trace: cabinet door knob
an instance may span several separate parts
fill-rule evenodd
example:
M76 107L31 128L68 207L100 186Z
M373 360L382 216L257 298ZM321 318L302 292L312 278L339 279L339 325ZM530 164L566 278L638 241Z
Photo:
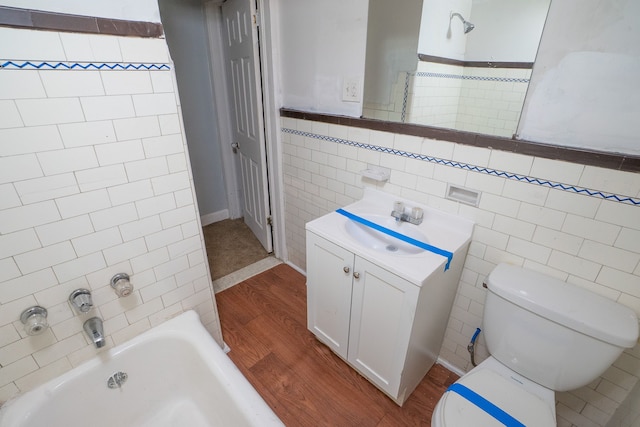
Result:
M360 275L358 272L354 272L353 275L355 279L359 279Z
M343 271L346 273L349 273L350 272L350 268L348 266L344 266L346 267L343 267Z

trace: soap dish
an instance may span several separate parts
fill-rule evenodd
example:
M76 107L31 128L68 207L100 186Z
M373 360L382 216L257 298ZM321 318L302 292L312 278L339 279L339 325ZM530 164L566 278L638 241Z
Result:
M376 181L383 182L388 181L390 177L390 169L378 166L372 165L368 165L368 168L360 171L360 174L365 177Z

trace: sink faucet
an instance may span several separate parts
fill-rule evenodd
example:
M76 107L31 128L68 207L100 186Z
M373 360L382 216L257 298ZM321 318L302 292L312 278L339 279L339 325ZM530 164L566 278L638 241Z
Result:
M97 348L103 347L107 343L104 336L103 323L102 318L94 317L89 319L84 323L83 327L85 331Z
M405 213L405 207L403 202L395 201L391 216L395 218L397 222L408 222L415 225L419 225L423 220L424 213L422 209L418 207L412 207L410 213Z

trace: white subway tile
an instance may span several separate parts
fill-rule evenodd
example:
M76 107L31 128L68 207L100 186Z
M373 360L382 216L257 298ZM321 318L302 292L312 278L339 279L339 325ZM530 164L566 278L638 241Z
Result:
M89 235L76 238L71 241L76 252L78 256L84 256L122 243L122 239L119 231L116 227L96 232Z
M583 244L578 255L581 257L631 274L640 260L640 253L635 253L631 252L588 240L586 240Z
M457 162L465 163L473 165L487 167L491 153L491 150L486 148L469 146L470 145L455 144L454 149L453 156L451 159Z
M620 226L575 215L569 214L566 219L562 227L562 231L580 237L600 242L605 244L612 245L620 232L621 228Z
M20 337L13 324L8 324L0 327L0 347L3 347L8 344L18 341Z
M90 213L90 217L96 230L102 230L137 220L138 216L134 204L130 203L128 204L114 207Z
M163 302L159 297L139 305L132 309L125 312L127 319L130 324L134 324L139 321L146 318L151 315L158 312L164 308Z
M154 93L174 92L174 86L171 71L155 71L150 73Z
M575 236L555 230L549 229L544 227L538 226L535 230L532 241L547 247L574 255L577 255L584 239L580 237Z
M21 272L13 258L8 258L0 260L0 282L8 280L13 279L20 276Z
M637 276L611 268L607 266L603 266L597 277L596 282L603 285L640 299L640 288L638 285L639 280Z
M80 215L89 213L97 210L104 209L111 206L106 190L97 190L86 193L81 193L79 194L56 199L56 204L63 218L65 219Z
M187 223L196 219L196 213L193 205L190 205L175 209L165 212L160 215L160 218L162 222L162 227L166 229L174 226L182 224Z
M182 307L180 303L175 304L170 306L164 309L149 316L148 318L152 326L156 326L182 313L183 311ZM215 321L217 322L217 317Z
M129 118L114 121L114 124L117 136L119 141L153 137L161 135L160 127L157 116L150 116L152 117Z
M150 251L181 241L183 238L181 230L182 229L178 226L168 229L152 234L145 236L145 240L148 247Z
M207 269L204 263L199 264L195 265L186 270L176 274L176 280L178 287L183 286L189 283L194 282L200 278L207 276ZM183 252L181 247L180 250L174 252ZM170 247L170 254L172 251Z
M537 157L533 159L530 175L541 179L566 184L577 185L584 169L584 165Z
M184 148L181 134L172 134L158 137L143 139L143 145L145 152L147 158L162 156L166 156L171 154L175 154L183 152Z
M66 58L63 47L57 32L41 31L11 28L0 28L0 43L3 47L3 58L18 60L41 61L64 61Z
M45 269L29 274L24 275L18 278L6 281L0 284L0 304L4 304L8 302L22 298L55 285L58 283L56 277L50 269Z
M112 265L135 257L148 252L144 239L137 239L103 250L104 257L108 265Z
M533 161L533 157L519 154L496 150L492 150L488 166L494 169L522 175L529 175Z
M169 261L170 260L167 248L164 247L157 250L149 252L145 254L135 257L131 259L131 263L133 271L136 274L143 272L151 268L159 266ZM168 277L167 275L162 278Z
M567 215L563 212L539 206L532 205L527 203L522 203L518 213L517 218L521 220L553 229L560 230Z
M159 216L156 215L139 220L120 225L120 232L124 241L129 241L155 233L163 229Z
M122 95L120 96L110 96L82 97L80 99L87 121L96 121L118 119L125 119L129 117L134 117L135 113L132 101L130 96ZM116 124L116 132L119 140L123 140L118 133L118 129ZM127 139L135 139L133 138L124 138Z
M109 188L108 191L112 204L115 206L151 197L154 195L150 180L143 180Z
M18 333L20 329L23 329L21 323L18 324L20 316L24 309L37 304L36 300L32 294L27 295L27 296L13 300L9 302L2 303L2 310L0 310L0 325L9 325L13 324Z
M0 156L10 156L22 154L34 153L40 151L54 150L64 148L56 126L36 126L34 127L25 127L0 130Z
M169 62L167 47L166 42L164 39L126 37L121 37L117 39L119 40L123 61L137 63L164 63Z
M69 242L63 242L25 253L14 257L15 260L23 274L31 273L75 258L76 254Z
M45 175L52 175L81 170L93 168L99 165L92 147L79 147L77 148L70 148L62 150L57 150L37 153L37 156Z
M589 280L594 281L601 269L601 265L566 253L555 250L553 250L548 262L549 266L557 269L577 276Z
M40 77L44 85L48 98L104 95L104 91L99 71L76 71L61 69L59 70L48 70L40 73Z
M55 343L38 351L33 353L34 358L40 367L43 367L63 358L68 354L79 349L83 348L86 344L85 340L81 334L76 334Z
M2 100L0 103L0 129L21 127L24 126L15 102L12 100Z
M105 90L107 95L123 95L147 93L153 92L150 76L151 72L144 70L140 70L138 71L115 72L111 71L102 71L101 75Z
M65 282L71 280L106 267L105 261L102 253L95 253L86 256L80 257L76 259L53 267L53 269L60 282Z
M113 62L122 62L122 56L120 51L120 47L118 42L118 38L108 35L96 35L92 34L90 35L84 34L81 36L88 38L93 54L94 60L98 61ZM73 57L72 53L67 51L67 57L71 60ZM63 43L64 45L64 38ZM65 49L66 51L66 44Z
M507 246L507 252L512 253L537 262L544 264L548 261L552 249L521 239L511 236Z
M60 215L53 201L45 201L43 202L7 209L0 211L0 233L5 234L53 222L60 219Z
M49 98L47 99L28 99L16 100L16 104L20 112L22 118L26 126L33 126L79 122L86 120L78 98Z
M27 356L11 364L2 367L0 371L0 386L4 386L34 371L36 371L39 367L31 356Z
M620 248L628 250L636 253L640 253L640 231L632 229L627 228L623 228L615 242L614 246Z
M56 336L58 340L63 340L79 333L84 333L83 328L83 323L79 316L74 316L64 321L51 326L50 328Z
M33 250L41 247L41 244L33 229L28 229L8 234L0 235L0 259Z
M102 166L113 164L129 162L131 161L144 159L144 151L140 140L130 140L132 141L117 142L95 146L95 150L97 155L98 161Z
M35 229L39 238L43 245L50 245L74 238L74 237L83 236L91 233L94 231L92 223L87 215L83 215L54 222L50 224L40 226Z
M120 185L127 182L127 177L123 164L110 165L112 166L98 167L81 171L75 173L80 188L83 192Z
M140 294L144 302L149 302L159 297L168 292L177 288L176 282L174 277L169 277L169 278L159 281L140 290Z
M186 152L176 154L167 156L167 162L169 169L169 173L175 173L188 170L189 165L186 158Z
M560 190L550 190L544 206L554 209L590 218L594 217L600 205L601 200L596 198Z
M156 177L151 179L151 181L155 195L159 195L184 189L190 188L190 183L189 176L187 172L182 172L178 173L172 174Z
M151 198L138 201L135 204L140 218L144 218L150 216L162 213L176 208L175 200L172 194L167 194L159 196Z
M605 192L623 195L636 195L640 184L640 174L586 165L579 182L580 186Z
M16 380L15 383L23 393L37 387L37 386L55 378L70 370L72 367L67 358L61 358L55 362L41 368Z
M145 116L169 114L175 114L177 111L176 99L174 93L163 93L159 94L152 94L134 95L132 96L135 110L137 116Z
M0 75L0 99L12 99L45 98L46 94L44 88L40 79L39 72L34 70L4 70Z
M0 185L0 210L19 206L21 205L21 201L15 188L14 185L9 184Z
M544 205L550 189L541 186L507 179L505 181L502 196L508 198L525 202L536 205Z
M79 193L80 190L76 182L75 177L72 173L68 173L39 178L31 179L18 182L14 184L23 203L26 204L53 199Z
M90 39L86 34L74 33L68 33L60 32L59 35L61 41L67 58L71 61L86 62L91 62L97 59L92 50Z
M595 219L613 224L627 227L636 230L640 230L640 215L638 214L638 210L636 206L610 201L603 201L600 206L596 215Z
M181 132L180 119L178 114L170 114L158 116L158 118L162 135L176 134ZM159 73L153 73L154 75Z
M2 157L0 159L0 184L3 183L14 182L43 176L42 170L36 156L32 154L18 156Z
M93 122L89 122L69 124L62 124L58 126L65 147L69 148L92 145L105 144L116 141L115 132L111 121L97 121Z
M163 295L161 298L165 305L165 306L169 306L178 302L181 302L183 309L187 310L195 307L200 301L199 295L195 300L188 301L195 295L193 285L189 284L180 287Z
M511 217L516 218L520 207L520 202L518 201L489 193L483 193L483 194L480 200L479 208L481 209Z
M154 267L154 271L158 280L161 280L185 270L189 268L188 259L185 255L185 257L181 257L159 265Z

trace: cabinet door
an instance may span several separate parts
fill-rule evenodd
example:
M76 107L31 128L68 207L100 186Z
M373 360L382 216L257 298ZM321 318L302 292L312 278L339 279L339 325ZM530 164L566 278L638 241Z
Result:
M419 291L418 287L406 281L366 260L356 257L354 272L352 308L350 326L351 326L348 361L375 384L392 396L397 397L404 364L408 348Z
M318 339L327 345L336 353L346 360L347 354L351 300L353 262L354 258L352 253L310 232L307 232L307 303L308 329L312 331Z

